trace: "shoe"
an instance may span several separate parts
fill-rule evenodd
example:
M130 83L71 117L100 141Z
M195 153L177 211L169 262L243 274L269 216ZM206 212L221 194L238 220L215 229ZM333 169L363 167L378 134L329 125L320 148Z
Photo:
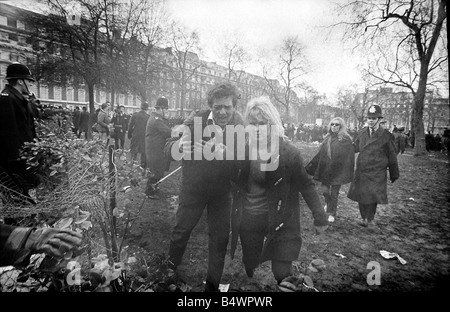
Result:
M331 223L335 222L335 217L331 215L328 217L328 222Z
M157 200L161 199L160 198L158 195L154 194L152 195L150 195L146 196L150 199Z
M367 219L361 219L363 220L359 222L359 225L366 227L367 227L368 223Z

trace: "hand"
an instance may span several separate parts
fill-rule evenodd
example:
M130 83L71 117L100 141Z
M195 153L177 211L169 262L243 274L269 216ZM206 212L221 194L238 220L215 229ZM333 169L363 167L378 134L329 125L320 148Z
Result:
M80 246L82 242L82 234L66 229L44 228L40 228L31 233L26 243L25 247L36 253L41 253L43 252L51 256L58 257L62 257L67 252L76 248Z
M203 154L203 149L205 145L207 142L203 140L199 141L198 141L194 143L193 147L193 151L201 154L202 156Z
M323 233L328 229L329 225L324 225L326 226L314 226L315 228L316 234L321 234Z
M178 142L179 150L180 153L191 153L192 151L192 145L190 137L190 135L185 134L187 135L183 135Z

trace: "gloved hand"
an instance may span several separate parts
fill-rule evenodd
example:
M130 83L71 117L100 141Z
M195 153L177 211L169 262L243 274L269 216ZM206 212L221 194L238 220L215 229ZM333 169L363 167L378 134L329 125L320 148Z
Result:
M326 225L322 226L314 226L315 228L316 234L320 234L325 232L328 229L329 225Z
M39 228L31 233L24 247L28 249L35 253L41 253L43 252L51 256L58 257L62 257L65 253L74 249L80 246L82 242L82 234L66 229L44 228Z
M193 148L192 145L191 139L189 134L184 134L180 139L178 142L179 150L180 153L191 153Z

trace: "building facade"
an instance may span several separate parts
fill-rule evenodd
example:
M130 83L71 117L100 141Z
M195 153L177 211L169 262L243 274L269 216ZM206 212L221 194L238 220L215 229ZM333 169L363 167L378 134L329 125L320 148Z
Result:
M194 53L190 53L187 65L185 69L190 78L183 86L176 78L180 71L177 67L170 48L157 48L157 52L163 61L156 75L152 76L146 100L152 108L158 97L165 96L169 101L169 117L179 116L181 110L183 116L188 115L191 111L206 108L207 89L217 82L228 80L229 73L227 68L214 62L203 61ZM0 2L0 87L3 88L6 83L5 79L7 66L13 62L19 62L32 68L40 63L39 47L46 48L46 42L37 42L30 37L30 32L23 17L25 9L11 4ZM43 105L52 105L72 109L76 106L88 106L88 90L83 81L73 84L56 80L50 82L36 76L37 80L32 90ZM244 72L240 72L238 81L232 80L241 91L241 98L238 107L239 112L243 112L246 104L250 98L264 94L269 95L266 81L263 77ZM141 102L141 96L130 92L114 92L114 99L109 91L104 88L96 87L94 93L94 99L96 107L107 101L113 102L115 106L124 104L127 114L139 110ZM278 105L281 114L284 109Z

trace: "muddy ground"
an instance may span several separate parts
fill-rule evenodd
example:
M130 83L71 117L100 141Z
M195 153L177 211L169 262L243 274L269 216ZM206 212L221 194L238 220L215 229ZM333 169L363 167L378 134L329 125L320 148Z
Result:
M449 162L447 156L437 152L433 152L424 157L412 157L412 150L408 149L404 154L398 156L401 178L388 186L389 205L379 205L375 220L377 225L373 228L365 228L357 224L360 219L357 203L345 198L350 184L342 186L339 200L338 215L336 221L324 234L316 235L312 223L312 216L304 201L300 201L303 245L299 257L294 263L294 274L304 274L311 277L316 290L322 292L351 292L360 291L392 292L429 291L449 289L449 239L450 235L449 204ZM167 254L171 230L174 224L182 172L177 172L161 185L162 200L146 200L144 207L130 237L130 248L142 249L151 254ZM208 231L205 213L192 234L182 263L178 269L179 276L187 283L189 291L203 291L203 281L206 274L208 251ZM222 284L229 286L228 291L249 291L272 292L277 291L274 279L270 269L270 262L261 263L252 279L246 276L241 260L241 252L239 244L234 261L227 254ZM302 143L294 143L301 149L305 162L312 158L318 145ZM369 285L367 276L379 265L380 273L380 285ZM386 259L381 256L380 250L396 253L407 262L403 265L398 258ZM325 268L320 270L310 269L310 262L315 259L324 260ZM145 196L137 189L135 198L139 202ZM171 171L181 164L173 162L171 166ZM141 181L141 188L144 189L145 181ZM373 281L374 275L370 275Z

